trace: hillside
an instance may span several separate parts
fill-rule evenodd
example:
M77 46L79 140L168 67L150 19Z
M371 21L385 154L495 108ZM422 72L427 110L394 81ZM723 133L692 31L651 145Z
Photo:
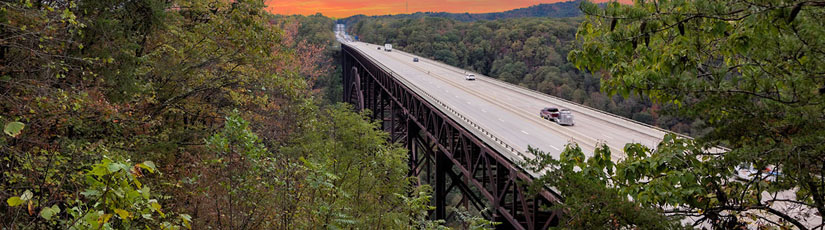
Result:
M0 58L0 171L0 229L313 229L318 227L348 229L375 225L379 229L411 229L411 225L426 224L427 206L413 203L428 199L427 190L417 190L407 179L406 149L386 141L388 136L364 115L343 104L330 105L317 95L341 95L322 90L335 73L328 58L332 20L327 18L297 18L292 21L267 14L261 1L134 1L117 0L106 2L81 0L66 4L44 1L32 3L17 1L1 3Z
M437 17L450 19L463 22L470 22L482 20L493 20L513 18L540 17L565 18L570 17L577 17L583 15L578 7L582 0L571 1L545 4L540 4L524 8L515 9L502 12L482 13L459 13L437 12L418 12L410 14L389 15L375 16L357 15L338 20L338 23L350 25L364 19L381 19L385 18L400 19L417 19L427 17Z

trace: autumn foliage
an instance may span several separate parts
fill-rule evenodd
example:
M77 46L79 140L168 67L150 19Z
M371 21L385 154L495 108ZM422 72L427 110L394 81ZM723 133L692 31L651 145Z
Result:
M5 132L0 135L0 180L0 229L135 229L150 228L179 229L293 229L374 226L401 228L415 222L428 206L409 206L426 195L409 197L404 149L386 142L384 134L364 117L344 105L321 104L322 90L314 83L333 74L329 49L332 41L331 26L327 44L299 37L298 22L277 23L278 19L264 11L263 1L160 1L101 0L65 1L3 1L0 6L0 124Z

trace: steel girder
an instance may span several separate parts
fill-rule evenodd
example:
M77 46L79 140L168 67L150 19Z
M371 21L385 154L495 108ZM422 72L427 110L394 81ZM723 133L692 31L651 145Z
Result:
M504 223L497 228L504 229L544 229L557 225L560 212L552 206L560 201L559 196L548 189L541 191L537 194L528 192L528 185L533 178L455 121L404 84L387 70L356 50L346 45L342 45L342 63L344 68L352 71L344 71L344 99L362 109L370 110L372 118L381 122L382 128L390 134L391 141L404 144L409 150L410 175L418 178L420 183L427 183L434 187L435 208L434 219L447 219L451 217L447 214L448 196L451 192L457 190L462 195L457 205L488 211L483 213L487 218Z

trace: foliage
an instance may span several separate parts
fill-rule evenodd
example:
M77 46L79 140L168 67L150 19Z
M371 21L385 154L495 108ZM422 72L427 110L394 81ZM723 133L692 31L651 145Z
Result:
M377 129L378 124L363 122L368 119L365 114L353 113L348 105L339 104L323 110L318 118L305 120L306 129L288 145L281 148L280 152L300 162L300 166L310 171L304 182L307 189L298 191L295 204L289 204L289 199L283 201L287 205L298 205L290 212L305 213L294 217L302 219L307 228L314 226L325 226L333 228L347 228L357 226L374 226L378 228L399 228L407 225L410 221L403 211L403 203L397 194L406 194L410 186L406 178L407 171L406 152L402 147L387 143L387 134ZM294 227L303 226L295 224L286 226ZM398 220L408 220L403 222L398 226Z
M34 193L30 190L26 190L19 196L13 196L7 199L7 203L16 219L22 212L27 211L29 215L39 219L37 226L42 227L50 226L54 228L59 227L69 229L126 229L143 227L147 228L178 229L190 226L191 216L182 213L176 217L164 213L158 201L152 193L150 187L141 183L139 178L144 177L144 172L155 173L156 169L154 163L150 161L135 164L116 162L105 157L84 174L84 190L78 193L85 199L65 200L65 205L42 199L34 199ZM41 209L35 216L36 209Z
M654 151L634 144L625 148L628 158L618 165L616 185L642 203L658 205L679 216L695 216L695 222L721 228L732 228L744 225L791 227L802 229L820 228L825 224L821 217L825 212L825 159L824 136L825 84L820 76L825 70L824 29L825 3L814 1L667 1L638 1L633 5L611 4L603 9L589 3L581 5L587 17L577 35L581 45L568 55L576 67L602 74L602 89L612 94L627 95L636 93L648 96L656 101L679 105L671 109L678 115L700 120L713 130L694 141L668 137ZM752 167L758 170L740 172ZM722 145L728 149L711 148Z
M426 184L422 184L414 189L412 197L399 196L403 199L404 205L407 209L403 210L408 213L406 215L413 217L414 224L407 229L435 230L450 229L442 225L446 222L443 220L429 220L430 212L436 208L430 205L431 201L432 187ZM398 224L402 224L399 221Z
M564 202L559 206L563 212L560 228L569 229L682 229L678 219L661 214L662 209L647 202L639 202L637 195L639 191L650 193L664 190L657 186L658 190L626 190L621 179L623 170L631 171L634 169L626 169L622 163L616 164L612 162L609 148L605 145L598 146L592 156L586 157L577 144L572 143L567 145L561 154L559 159L554 159L550 154L529 147L529 152L538 157L531 159L527 159L522 165L527 169L536 172L540 172L545 169L552 169L545 173L531 185L531 189L542 189L546 186L556 189L563 196ZM642 184L638 184L639 187L646 187Z
M645 97L633 96L625 98L600 92L601 85L598 77L579 70L564 57L575 47L576 28L582 22L582 18L526 18L473 22L467 23L438 17L426 17L414 19L367 19L359 21L351 27L353 34L358 34L361 40L377 44L391 43L399 49L473 71L505 81L642 122L685 134L700 135L708 131L704 127L692 124L700 124L701 120L694 120L661 112L673 105L655 103Z
M333 104L341 101L341 95L343 94L342 77L340 68L335 64L333 60L338 60L340 53L340 46L336 46L335 36L331 29L334 25L333 19L318 15L302 16L298 15L288 16L277 15L273 16L271 22L285 31L286 37L284 43L287 47L292 47L297 57L302 57L292 62L297 70L306 78L308 85L314 89L314 93L320 92L323 98L322 101L328 104Z
M206 147L211 154L204 155L200 163L204 172L188 179L190 183L198 185L193 191L192 195L201 195L211 200L197 206L210 206L214 212L203 212L197 210L198 215L204 217L198 225L205 225L220 228L237 229L266 227L267 223L275 222L275 218L269 214L278 210L270 204L275 201L269 196L280 181L277 165L273 163L272 157L257 135L249 129L249 123L241 118L235 111L226 117L223 129L206 139Z
M176 217L164 213L157 199L153 199L150 187L142 184L138 179L144 176L144 172L155 173L156 168L153 162L149 161L132 165L116 162L106 158L95 164L85 177L86 189L80 193L85 199L94 202L80 203L74 207L65 210L70 217L68 222L60 224L72 229L123 229L147 227L166 229L190 228L191 215L181 214ZM53 216L60 213L60 209L56 204L49 208L43 208L39 215L48 221ZM163 220L158 224L153 224L154 219Z
M463 223L462 229L479 230L493 229L497 225L502 224L501 222L497 222L489 220L477 215L475 215L466 210L462 208L460 209L454 210L458 217L458 220ZM490 209L485 209L480 211L481 213L488 212Z
M406 195L412 190L406 179L405 151L387 141L376 125L344 105L319 108L312 80L336 73L323 68L326 63L301 62L304 54L328 53L326 36L322 34L315 39L284 31L264 9L264 1L145 0L17 1L0 1L0 108L0 121L4 131L0 138L0 200L0 229L96 228L133 229L217 228L226 229L294 228L384 226L388 228L406 228L417 223L419 205L404 200L421 200L421 194ZM316 31L331 20L318 17L319 24L307 23Z

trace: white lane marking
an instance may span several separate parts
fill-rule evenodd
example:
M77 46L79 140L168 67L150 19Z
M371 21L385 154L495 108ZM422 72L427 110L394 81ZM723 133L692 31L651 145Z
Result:
M459 96L457 95L453 95L457 98L459 98Z
M481 111L485 113L487 113L487 111L483 109Z
M469 104L473 104L471 102L468 101L465 103Z
M520 131L523 133L529 135L529 133L528 133L523 130Z
M550 145L550 147L558 151L560 150L560 149L552 145Z
M505 120L500 119L502 118L497 118L498 120L503 122Z

